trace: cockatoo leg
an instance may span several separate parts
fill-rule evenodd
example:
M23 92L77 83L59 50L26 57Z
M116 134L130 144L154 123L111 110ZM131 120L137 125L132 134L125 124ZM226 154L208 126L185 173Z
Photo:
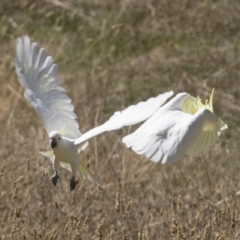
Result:
M70 181L70 189L71 191L75 189L75 187L78 182L78 181L75 180L75 178L79 164L79 161L75 161L72 165L71 163L72 175L72 177Z
M57 173L56 171L52 177L52 181L55 186L56 186L56 185L58 181L59 177Z
M75 187L78 182L79 181L76 181L74 176L73 176L70 181L70 189L71 191L75 189Z
M58 181L59 177L57 173L60 165L60 163L55 157L53 164L54 171L54 175L52 177L52 181L55 186L56 186L56 185Z

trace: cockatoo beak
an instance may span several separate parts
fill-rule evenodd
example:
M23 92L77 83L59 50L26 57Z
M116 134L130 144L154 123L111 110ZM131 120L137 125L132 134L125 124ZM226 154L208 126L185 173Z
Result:
M51 138L50 141L51 147L52 149L56 147L57 147L57 142L55 138Z

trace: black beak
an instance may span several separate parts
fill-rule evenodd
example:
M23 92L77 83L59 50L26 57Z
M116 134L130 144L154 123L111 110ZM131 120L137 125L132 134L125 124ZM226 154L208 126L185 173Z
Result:
M57 142L55 138L51 138L50 141L51 147L52 149L56 147L57 147Z

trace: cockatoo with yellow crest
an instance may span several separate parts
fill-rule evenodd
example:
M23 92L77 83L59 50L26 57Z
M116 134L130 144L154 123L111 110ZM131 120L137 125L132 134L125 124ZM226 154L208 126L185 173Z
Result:
M39 152L44 156L49 157L52 162L54 173L52 177L52 182L56 187L59 177L58 172L60 166L72 171L72 177L70 181L70 189L73 190L76 185L77 172L85 179L87 179L99 185L92 174L81 162L79 156L80 151L84 150L88 144L88 140L104 132L115 130L141 122L145 121L136 131L124 137L122 142L138 154L143 155L155 162L178 161L186 154L194 156L207 151L215 142L217 137L223 129L227 128L226 124L213 113L212 101L213 93L211 95L209 103L203 104L199 98L196 99L186 93L179 93L164 105L165 102L173 96L172 91L161 94L148 100L129 107L122 111L117 112L104 124L89 131L84 134L80 132L73 106L70 98L66 95L57 78L57 66L53 62L52 57L46 56L44 48L39 48L36 43L31 43L29 37L25 36L17 39L16 52L16 70L19 82L25 90L24 95L30 105L35 111L45 128L48 134L50 143L51 151Z
M159 162L164 163L168 161L176 161L181 159L186 154L192 156L196 156L207 151L216 141L218 135L220 135L221 131L227 128L227 126L218 116L213 113L213 108L212 104L213 98L213 90L209 102L207 100L204 105L199 97L196 99L187 93L180 93L178 94L155 112L134 132L124 137L122 140L125 145L140 155L144 155L148 158L155 162ZM95 136L110 129L110 125L114 125L113 120L117 123L115 114L109 121L102 125L91 130L83 135L75 141L76 145L81 144ZM132 117L129 112L128 118ZM118 113L121 118L123 114ZM123 122L124 118L120 121ZM126 122L124 125L128 125Z

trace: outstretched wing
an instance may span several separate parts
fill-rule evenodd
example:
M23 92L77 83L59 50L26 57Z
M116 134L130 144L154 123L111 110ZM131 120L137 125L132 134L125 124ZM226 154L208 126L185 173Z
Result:
M53 63L52 57L46 56L44 48L39 48L36 43L30 43L30 37L24 36L17 39L16 50L16 70L19 82L25 90L25 97L40 119L49 135L53 131L60 131L65 125L65 132L64 136L68 138L73 139L80 137L82 135L78 128L79 126L75 119L77 118L74 112L74 108L69 97L63 92L65 91L61 86L56 76L57 72L57 65Z
M168 109L170 110L163 109L163 111L159 113L160 118L153 121L146 122L138 129L133 133L123 138L123 143L125 143L127 147L131 147L137 154L143 155L155 162L165 163L167 161L176 161L181 159L186 154L193 156L195 156L205 152L215 143L218 133L226 127L222 120L217 117L214 113L207 109L201 109L193 115L178 110Z
M102 125L93 129L92 129L84 134L79 138L75 140L75 145L78 145L104 132L109 131L116 130L121 128L125 126L130 126L138 123L144 121L152 116L166 101L168 99L174 94L172 90L163 94L158 95L157 97L151 98L144 102L139 102L138 104L127 107L125 110L116 112L114 114L109 120Z

